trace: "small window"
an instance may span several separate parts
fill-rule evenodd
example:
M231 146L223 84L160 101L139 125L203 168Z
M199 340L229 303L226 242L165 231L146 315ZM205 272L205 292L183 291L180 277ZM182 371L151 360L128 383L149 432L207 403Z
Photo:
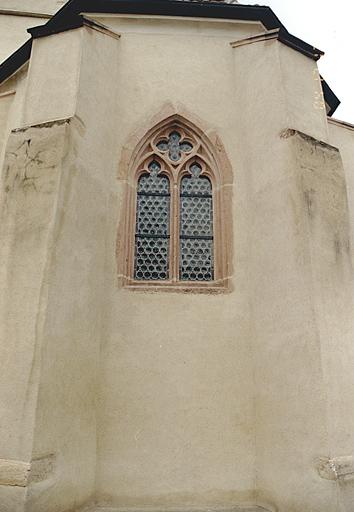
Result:
M225 257L227 248L223 248L225 237L221 215L220 176L218 166L205 136L201 136L188 126L174 120L153 131L140 146L135 155L132 172L134 176L131 186L131 199L128 203L130 212L134 216L131 223L132 235L127 235L127 284L137 286L169 286L201 288L205 287L224 286L227 261Z

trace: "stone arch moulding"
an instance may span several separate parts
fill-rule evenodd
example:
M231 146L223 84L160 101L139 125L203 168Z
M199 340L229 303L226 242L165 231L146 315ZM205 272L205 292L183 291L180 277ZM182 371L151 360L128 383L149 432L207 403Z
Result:
M215 132L204 131L187 118L179 114L174 114L165 118L146 131L139 141L134 135L134 148L130 143L130 152L125 148L119 171L118 178L124 182L125 191L118 232L117 247L118 285L132 290L153 291L172 291L202 293L222 293L230 290L230 283L232 255L232 189L233 173L221 141ZM139 178L149 172L149 163L153 160L160 165L159 174L169 177L171 198L170 202L169 277L165 280L138 280L134 274L135 247L137 204L137 190ZM201 177L208 178L212 185L213 267L213 278L207 281L183 280L179 278L180 252L180 190L182 178L189 174L191 163L198 163L201 169ZM179 158L173 162L168 149L162 151L158 146L159 141L168 139L169 135L178 132L187 149L179 153Z

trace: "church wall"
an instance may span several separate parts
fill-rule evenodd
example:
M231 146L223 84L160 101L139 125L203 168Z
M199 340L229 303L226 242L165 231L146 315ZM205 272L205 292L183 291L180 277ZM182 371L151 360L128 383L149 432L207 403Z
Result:
M322 89L321 81L317 63L283 44L278 44L279 60L282 84L285 96L288 128L294 128L319 140L328 141L328 132L326 112Z
M12 104L14 99L15 93L14 91L10 91L5 93L0 93L0 161L2 160L1 156L2 156L4 148L8 135L7 127L8 125L8 119Z
M47 478L30 486L28 496L28 512L60 512L73 509L91 500L95 492L97 427L96 420L96 407L98 387L98 366L100 362L100 346L102 335L102 313L107 300L104 285L107 216L112 214L106 209L110 192L109 179L115 171L112 155L114 151L114 140L110 118L115 122L113 98L116 66L110 57L117 51L117 40L102 35L89 29L80 29L83 46L83 63L78 76L79 98L75 117L70 119L69 148L62 179L54 231L55 241L51 256L48 301L43 336L45 340L42 353L42 371L39 390L33 450L33 459L43 458L49 454L54 454L54 470ZM43 103L49 105L47 116L52 113L49 103ZM46 72L46 79L51 79L51 73ZM102 53L108 58L102 60Z
M31 37L27 32L27 29L31 27L43 24L47 21L47 18L35 18L28 16L19 16L3 14L0 11L0 32L1 36L0 55L0 63L6 59ZM0 10L3 8L0 2Z
M16 128L21 126L22 115L23 111L23 105L27 74L27 66L26 66L0 86L0 108L1 112L0 117L0 174L1 174L7 141L12 129Z
M99 404L97 492L99 502L122 507L189 507L224 506L254 502L254 439L253 380L249 309L247 176L240 154L238 113L235 107L232 51L228 40L190 34L193 40L178 33L154 34L129 32L122 35L117 54L118 73L112 102L116 107L114 153L117 167L109 182L112 191L107 218L107 259L105 291L108 307L101 352L101 388ZM136 292L117 287L117 265L115 250L118 223L124 218L123 200L125 189L124 179L116 180L118 173L124 176L121 166L134 148L131 135L149 129L156 121L177 112L187 117L209 134L216 133L224 146L234 172L233 201L234 273L231 292L220 295ZM146 20L145 33L151 24Z
M344 167L346 179L349 211L351 228L350 230L351 238L351 242L352 260L354 265L354 175L353 171L354 165L354 127L342 125L333 120L328 119L328 126L331 144L339 148Z
M42 327L45 316L47 287L48 254L52 239L52 226L55 215L56 196L58 191L66 138L65 123L42 130L35 128L14 130L8 140L4 168L1 178L1 233L0 314L1 318L0 345L2 366L0 407L1 423L0 449L1 457L0 496L1 510L5 512L20 512L24 511L29 472L31 468L33 435L39 378L41 370L40 360ZM42 162L37 165L37 158Z
M201 42L203 37L208 39L215 38L214 41L224 39L226 44L235 40L244 38L253 35L263 33L265 29L262 23L258 21L222 20L199 18L199 19L184 17L156 17L140 15L116 15L108 16L104 14L100 14L88 13L87 18L93 19L116 32L123 35L141 37L154 38L158 35L168 37L173 33L176 39L182 38L187 36L191 42ZM163 51L163 46L159 46L159 51ZM187 50L185 57L189 55Z
M68 118L75 114L77 98L77 94L81 61L83 31L79 30L71 30L66 32L43 38L35 39L33 43L33 56L30 61L28 73L22 124L26 126L57 119Z
M106 81L100 81L105 74L114 80L111 62L98 58L91 74L83 79L91 82L90 97L85 96L84 104L89 107L90 116L81 108L82 117L54 120L52 118L76 113L77 88L67 87L64 95L60 95L64 80L70 83L70 75L65 77L59 54L77 54L75 74L77 78L81 61L81 43L78 54L73 51L76 40L82 41L84 28L72 37L73 32L64 34L53 48L53 38L44 38L33 49L29 78L25 81L27 95L40 108L23 112L18 103L7 120L8 127L12 123L30 125L12 133L7 145L3 177L3 208L2 227L4 243L2 249L2 298L0 311L3 318L1 345L11 378L4 371L0 406L6 419L2 424L3 431L0 466L0 500L2 512L59 511L71 509L91 499L95 491L96 447L96 400L101 320L101 305L105 302L99 292L104 270L105 237L104 222L107 202L105 182L97 172L106 167L101 151L106 146L105 154L113 175L115 171L110 152L113 144L106 147L111 128L106 122L112 110L110 100L104 101L105 109L97 103L107 95L111 97ZM87 64L91 66L95 48L91 48ZM61 154L56 168L53 154ZM14 180L15 192L8 185L9 179ZM7 305L5 296L17 297ZM74 70L68 58L68 73ZM58 62L49 55L54 49ZM5 199L10 196L10 211ZM23 353L20 364L16 355ZM113 46L118 41L108 38ZM18 308L10 312L11 304ZM107 53L108 45L100 51ZM12 414L7 413L10 402ZM56 137L57 130L64 138ZM47 94L53 99L46 102ZM101 126L97 135L99 121Z
M259 504L286 512L308 510L320 512L338 510L336 482L321 479L316 469L316 460L336 449L340 450L331 432L332 424L328 413L334 401L328 396L330 385L328 368L335 369L338 362L330 363L333 356L333 340L343 318L349 318L346 301L351 299L351 289L344 285L337 268L333 266L335 235L340 237L339 245L345 244L348 233L344 175L338 152L295 130L303 130L322 139L326 134L323 118L325 110L314 105L309 111L309 97L302 98L303 90L310 90L309 85L313 78L312 66L307 66L305 57L298 58L298 54L274 42L235 48L236 70L246 61L251 63L235 82L237 100L244 106L240 120L243 130L240 135L252 185L251 206L253 217L251 232L252 303L254 335L254 358L256 382L256 482ZM322 218L326 195L334 194L337 212L324 228L308 228L311 202L318 200L317 223ZM326 181L314 181L311 189L306 180L312 169L317 176L323 171ZM298 78L295 88L289 88L289 76L302 77L302 88ZM347 259L343 255L343 272L350 276ZM319 256L320 245L327 256ZM331 275L331 281L326 284L325 275ZM316 80L311 98L318 88ZM348 321L342 332L348 332Z
M6 512L69 512L95 497L100 504L122 508L187 509L257 503L269 510L283 512L352 512L353 487L349 481L322 478L320 465L330 465L329 459L353 454L351 402L354 384L350 376L351 349L352 273L349 262L347 193L350 197L351 135L342 135L330 124L330 141L341 149L345 172L338 149L328 144L327 122L315 63L275 40L232 48L228 43L256 28L221 22L135 20L111 17L103 20L123 36L120 40L87 27L35 40L28 75L19 80L12 107L0 102L0 130L4 143L11 128L23 127L9 135L2 184L2 229L4 240L0 277L1 351L8 364L1 380L0 407L6 417L0 442L1 453L9 470L14 459L17 483L2 485L4 460L0 460L0 502ZM219 137L232 168L234 182L227 195L232 204L232 282L229 291L220 294L134 291L120 286L116 249L118 227L125 223L126 166L134 149L137 133L143 134L157 122L176 112L194 122L213 140Z
M0 10L7 10L19 13L43 14L48 15L54 14L58 10L65 4L65 0L0 0Z

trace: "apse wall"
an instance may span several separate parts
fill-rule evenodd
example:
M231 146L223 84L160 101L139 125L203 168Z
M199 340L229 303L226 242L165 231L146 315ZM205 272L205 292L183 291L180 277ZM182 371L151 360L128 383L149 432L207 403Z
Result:
M112 101L116 106L114 154L116 166L108 185L111 191L107 219L107 242L105 284L107 310L101 349L101 383L98 407L98 443L97 492L98 502L120 507L199 507L255 503L254 475L255 445L251 332L250 328L248 222L248 180L237 135L239 127L234 105L234 71L230 41L254 29L244 24L193 21L110 18L102 20L122 35L117 47L118 74ZM215 142L216 153L224 152L231 165L234 185L228 187L226 199L232 202L232 273L230 290L220 293L145 292L117 286L117 268L124 254L115 251L119 227L125 221L126 166L141 136L159 122L175 113L193 123ZM86 107L82 101L77 112Z
M354 385L350 370L351 339L352 271L349 262L349 221L346 177L339 151L330 138L317 63L274 39L236 42L263 29L260 25L225 21L116 16L100 18L109 28L87 26L34 40L30 63L15 86L14 101L3 103L1 138L6 145L0 225L3 235L0 298L2 339L1 350L8 363L1 376L0 409L10 411L1 426L0 446L5 462L19 461L19 469L34 468L35 476L22 486L0 485L5 512L59 512L92 503L123 509L185 510L256 505L283 512L332 512L339 506L350 512L350 494L342 495L341 484L323 475L322 464L332 467L331 457L350 455L354 449L351 435L340 435L352 426L351 401ZM157 124L173 115L194 124L212 145L224 171L231 175L223 191L232 215L221 212L230 234L227 247L230 287L220 292L134 289L123 286L126 248L118 243L126 222L127 169L141 138ZM350 163L348 138L343 144L343 160Z

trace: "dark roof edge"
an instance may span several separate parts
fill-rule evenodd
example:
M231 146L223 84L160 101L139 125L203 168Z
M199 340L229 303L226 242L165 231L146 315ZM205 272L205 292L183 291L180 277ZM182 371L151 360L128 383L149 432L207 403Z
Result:
M28 40L17 50L3 62L0 65L0 85L4 82L20 69L29 60L31 55L32 45L32 38Z
M312 46L304 41L289 33L285 28L281 27L279 30L278 40L283 43L295 50L312 59L316 61L320 59L324 54L324 52Z
M79 13L134 14L159 15L238 20L247 21L259 21L269 30L279 28L279 40L292 48L317 61L324 53L289 33L271 9L265 6L220 3L212 2L189 2L177 0L121 0L69 0L46 24L27 30L33 37L22 46L0 65L0 84L6 80L28 61L30 57L33 39L46 36L81 27L84 23L84 19ZM325 100L329 108L328 116L333 114L340 102L326 82L322 81Z
M34 39L47 36L52 35L66 31L82 27L84 23L84 18L80 15L76 15L73 19L67 22L66 24L62 25L59 24L46 26L47 24L34 27L27 29L27 31L32 37Z
M340 101L328 84L323 78L324 77L320 76L324 98L325 101L328 106L327 116L331 117L337 109L341 102Z

